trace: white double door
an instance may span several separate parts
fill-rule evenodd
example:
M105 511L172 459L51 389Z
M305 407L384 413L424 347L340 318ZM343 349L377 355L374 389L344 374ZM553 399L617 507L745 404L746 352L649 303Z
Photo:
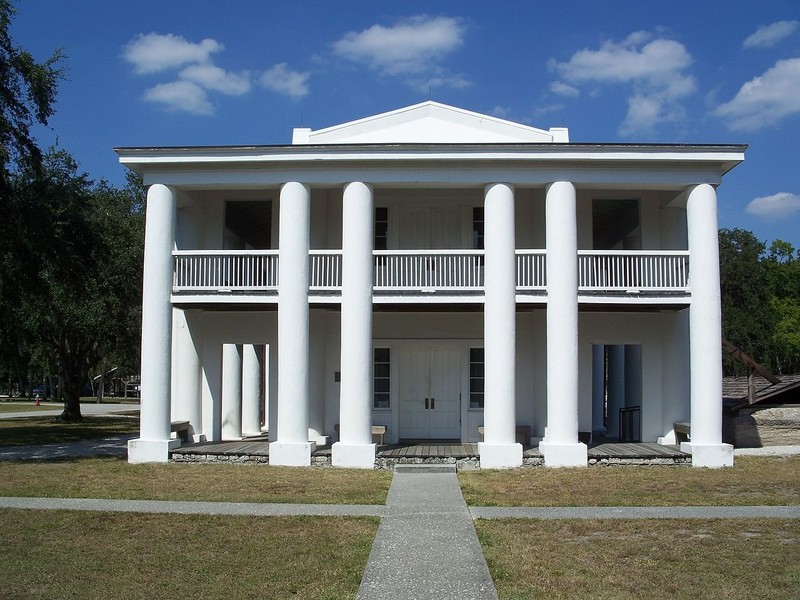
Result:
M409 346L401 348L399 354L399 373L400 437L406 439L461 439L460 417L461 413L461 353L458 346L435 345L433 346Z

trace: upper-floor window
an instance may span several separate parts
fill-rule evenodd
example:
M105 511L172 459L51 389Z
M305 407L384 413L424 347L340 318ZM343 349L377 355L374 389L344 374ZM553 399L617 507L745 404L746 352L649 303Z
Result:
M375 214L374 239L374 250L388 250L388 207L375 207Z
M473 207L473 212L472 219L473 223L472 234L472 248L478 250L484 250L484 207Z

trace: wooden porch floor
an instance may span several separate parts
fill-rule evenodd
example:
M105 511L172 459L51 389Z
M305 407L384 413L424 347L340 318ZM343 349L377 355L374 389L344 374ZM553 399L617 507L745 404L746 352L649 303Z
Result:
M478 457L478 443L439 443L435 441L422 441L409 443L383 445L377 448L377 458L451 458L460 459ZM641 459L686 458L691 456L682 452L677 445L661 445L654 443L619 443L606 442L594 445L590 444L588 451L588 459L618 458L623 459ZM187 455L236 456L269 457L269 443L264 436L236 441L206 442L187 444L175 450L172 454ZM542 457L541 453L537 447L525 447L522 454L526 458ZM329 457L331 453L331 446L318 447L313 456L317 457Z

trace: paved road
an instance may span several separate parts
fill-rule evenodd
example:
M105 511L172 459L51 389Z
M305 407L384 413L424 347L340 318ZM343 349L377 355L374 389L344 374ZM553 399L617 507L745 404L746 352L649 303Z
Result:
M59 416L63 411L63 406L59 403L42 402L42 407L32 411L33 403L27 402L23 403L15 402L14 405L19 407L20 412L0 412L0 419L8 419L25 417L46 416ZM81 403L81 413L84 415L105 415L122 411L138 411L141 405L137 404L109 403L97 404L93 403Z

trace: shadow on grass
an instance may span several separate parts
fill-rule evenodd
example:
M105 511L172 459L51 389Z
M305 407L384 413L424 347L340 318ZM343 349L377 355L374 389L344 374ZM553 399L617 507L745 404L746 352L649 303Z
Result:
M139 427L139 418L127 417L101 417L89 416L85 417L79 422L65 422L49 417L32 417L0 420L0 447L13 447L35 445L68 443L86 440L128 434L135 434Z

